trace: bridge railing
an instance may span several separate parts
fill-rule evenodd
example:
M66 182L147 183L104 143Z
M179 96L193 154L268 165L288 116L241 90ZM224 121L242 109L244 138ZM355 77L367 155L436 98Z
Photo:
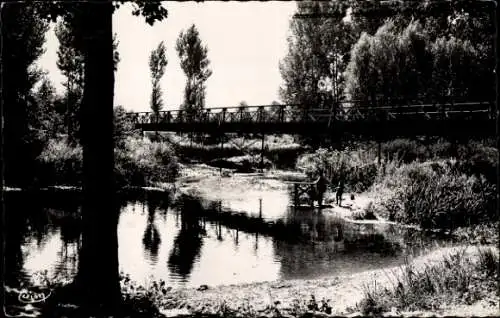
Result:
M456 116L472 116L480 113L494 117L492 102L469 102L441 104L437 103L368 107L360 105L354 106L352 102L344 102L332 110L326 109L303 108L298 105L273 105L209 108L197 113L190 113L183 110L162 111L158 113L146 112L128 113L128 118L135 124L171 124L194 123L212 123L216 124L235 123L267 123L271 124L278 123L296 123L315 122L324 123L338 120L345 121L368 120L392 120L400 118L448 118Z

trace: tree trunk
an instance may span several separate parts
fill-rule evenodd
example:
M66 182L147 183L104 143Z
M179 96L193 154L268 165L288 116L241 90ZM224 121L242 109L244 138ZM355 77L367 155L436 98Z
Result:
M89 1L85 6L82 19L85 45L85 61L84 92L81 115L81 124L83 155L83 190L84 194L82 248L80 252L78 275L75 279L75 284L82 293L84 303L91 311L108 312L114 312L120 300L120 291L118 269L118 243L117 236L118 206L116 201L114 176L113 107L114 81L112 35L112 5L110 1Z
M3 107L4 101L2 92L0 89L0 225L2 229L5 229L4 190L4 125L4 111ZM4 266L5 262L3 260L0 264L0 283L3 285L0 289L0 308L5 308L5 270ZM0 236L0 254L3 258L5 254L4 244L5 238L5 233L3 230ZM3 87L3 73L0 67L0 86ZM3 4L0 4L1 5L3 8Z

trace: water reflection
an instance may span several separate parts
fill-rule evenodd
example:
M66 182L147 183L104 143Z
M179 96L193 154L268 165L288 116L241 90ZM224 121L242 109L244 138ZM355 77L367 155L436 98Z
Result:
M24 257L22 249L26 232L28 228L21 212L17 214L5 214L5 220L7 225L4 230L5 244L4 242L5 259L4 264L6 273L12 273L12 275L6 275L6 285L17 284L21 278L23 265L25 256ZM36 237L34 238L38 243L42 240Z
M400 264L408 246L416 252L436 239L422 239L419 233L388 225L347 222L331 213L319 210L296 210L288 207L281 218L271 219L261 218L240 213L221 213L219 202L211 204L185 196L173 205L164 195L142 195L122 200L118 226L118 254L120 270L129 274L133 280L144 283L149 279L163 279L171 286L187 286L229 284L280 279L315 278L325 275L338 275ZM5 261L8 281L13 284L26 279L35 271L48 270L49 277L62 277L66 280L71 280L77 272L82 230L80 203L73 199L52 199L16 197L9 195L6 204L6 256ZM268 211L268 207L264 205L263 210Z
M155 218L157 206L156 202L152 201L148 201L147 204L148 215L146 229L145 227L143 238L142 240L146 256L152 264L156 264L158 260L158 252L160 247L161 241L160 234L155 223Z
M203 244L203 238L206 233L201 224L199 216L199 212L203 209L199 201L184 197L183 196L179 205L179 209L181 220L181 228L174 240L174 244L168 260L168 267L174 276L179 276L183 282L188 280L194 265L198 258Z

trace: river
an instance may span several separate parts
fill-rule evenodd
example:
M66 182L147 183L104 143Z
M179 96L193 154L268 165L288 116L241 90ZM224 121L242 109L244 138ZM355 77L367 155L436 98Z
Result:
M434 242L394 225L352 225L335 215L319 210L298 210L285 206L280 213L273 211L261 215L225 212L219 213L217 207L219 202L213 202L214 209L206 208L199 198L185 197L175 202L167 194L125 196L121 198L121 210L117 228L119 248L118 254L120 271L129 275L131 279L141 284L147 284L152 280L164 280L169 287L193 287L205 284L211 286L276 280L309 279L325 276L351 274L367 270L402 264L410 243L420 242L416 250L427 247ZM60 281L71 281L78 269L78 251L81 245L81 200L78 194L60 194L52 196L16 192L5 194L6 224L6 284L15 287L28 282L33 273L46 270L49 278ZM264 201L262 211L268 210Z

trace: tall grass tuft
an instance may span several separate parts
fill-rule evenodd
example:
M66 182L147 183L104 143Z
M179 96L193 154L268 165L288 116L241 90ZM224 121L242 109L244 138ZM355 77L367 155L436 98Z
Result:
M392 275L391 286L377 286L376 281L364 286L364 298L357 306L365 315L372 314L379 314L395 308L401 311L432 310L438 309L445 304L471 304L495 292L498 276L499 259L497 250L481 248L476 259L466 254L466 249L460 249L444 256L440 261L433 263L427 263L418 268L407 261L400 272Z

